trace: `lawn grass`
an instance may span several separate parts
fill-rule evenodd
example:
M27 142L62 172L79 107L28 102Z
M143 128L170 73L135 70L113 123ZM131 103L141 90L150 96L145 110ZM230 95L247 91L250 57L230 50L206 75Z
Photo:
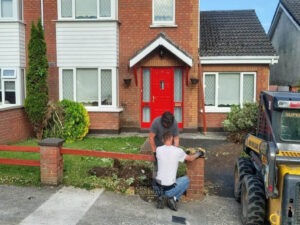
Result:
M88 189L109 186L108 189L113 189L117 182L110 183L110 181L106 181L93 176L88 176L86 171L96 166L108 166L112 165L113 161L112 159L82 156L64 155L64 175L63 184L68 186L69 185ZM65 143L64 146L66 148L91 150L130 153L137 154L141 145L145 142L145 138L137 137L115 138L102 138L88 137L83 140L71 143ZM0 184L11 184L25 186L29 185L40 186L40 168L38 167L17 166L11 165L0 165ZM0 152L0 158L11 158L22 159L39 160L39 153L7 152ZM26 146L38 146L38 140L34 139L29 140L16 143L11 143L11 145ZM147 165L152 163L146 162L142 162Z
M99 188L106 188L106 189L120 192L124 192L129 187L126 185L132 181L128 180L123 180L115 176L100 179L95 176L87 175L89 170L95 167L102 167L113 166L114 159L83 156L69 155L64 155L64 172L63 185L88 189ZM88 137L83 140L71 143L64 143L65 148L115 152L138 154L141 146L144 142L146 138L138 137L110 138L102 138ZM38 167L17 166L11 165L0 165L0 184L9 184L23 186L41 186L40 177L40 168ZM39 160L39 153L7 152L0 152L0 158L11 158L22 159ZM16 143L11 143L11 145L28 146L38 146L38 140L34 139L29 140ZM178 170L178 176L182 176L186 174L186 166L184 163L180 163ZM152 167L152 162L135 161L136 164L141 164L147 167ZM129 160L122 160L123 164Z

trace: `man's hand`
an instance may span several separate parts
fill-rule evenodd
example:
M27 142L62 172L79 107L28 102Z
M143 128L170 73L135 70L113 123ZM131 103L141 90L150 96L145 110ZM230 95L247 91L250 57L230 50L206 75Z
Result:
M179 147L179 136L175 136L173 140L174 140L174 145L177 147Z
M185 159L187 161L194 161L196 159L200 158L204 156L204 153L201 151L197 151L195 154L191 155L190 156L188 151Z

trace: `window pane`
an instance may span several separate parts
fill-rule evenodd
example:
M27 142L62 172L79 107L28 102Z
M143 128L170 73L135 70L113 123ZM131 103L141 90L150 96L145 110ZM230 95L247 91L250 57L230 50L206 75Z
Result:
M62 77L62 83L63 99L74 100L74 95L73 74L73 70L63 70Z
M175 107L174 110L174 116L177 122L180 123L182 122L182 108L180 107Z
M20 0L18 1L19 7L19 20L22 20L23 18L23 4L22 6L23 2L24 1Z
M143 72L143 102L150 102L150 70L148 69L144 69Z
M280 138L286 141L300 141L300 110L284 110L282 113L281 117L280 128Z
M143 122L151 122L150 119L150 113L151 115L150 107L143 107Z
M112 71L110 70L101 70L101 104L104 105L112 105Z
M154 2L154 21L160 22L167 21L173 21L173 16L174 18L173 12L174 4L174 0L153 0Z
M1 0L1 13L2 17L13 17L13 9L12 0Z
M72 17L72 0L61 0L61 17L65 18L70 17Z
M254 100L254 75L250 74L245 74L243 80L243 102L253 102Z
M175 69L174 74L174 102L182 102L182 70L180 69Z
M5 104L16 104L16 100L15 85L15 81L5 81L4 84L5 94L4 92L5 100Z
M76 14L76 18L80 19L81 18L97 18L97 0L76 0L76 10L75 8Z
M76 97L77 95L77 102L83 103L86 106L98 106L98 70L96 69L78 69L76 74L77 78L76 82L77 92Z
M205 105L208 106L215 106L215 94L216 76L213 74L209 74L205 75Z
M111 17L111 0L100 0L100 17Z
M6 78L7 77L8 78L15 77L15 72L17 71L13 70L3 70L3 77Z
M240 103L240 75L239 73L233 74L224 73L220 73L219 76L219 80L218 85L219 89L218 96L218 106L221 107L228 107L232 105L239 105Z

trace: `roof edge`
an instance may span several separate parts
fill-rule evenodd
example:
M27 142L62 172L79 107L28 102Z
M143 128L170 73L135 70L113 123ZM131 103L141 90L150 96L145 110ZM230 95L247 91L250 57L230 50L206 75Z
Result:
M268 64L270 65L278 63L279 57L280 56L200 56L201 64Z

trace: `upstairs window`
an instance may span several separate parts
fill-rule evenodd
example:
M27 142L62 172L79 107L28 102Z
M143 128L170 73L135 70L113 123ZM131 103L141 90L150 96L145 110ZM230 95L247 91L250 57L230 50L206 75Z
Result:
M174 24L175 22L175 0L153 0L153 24Z
M113 10L115 7L115 0L60 0L59 3L60 10L59 11L59 17L62 19L79 19L77 20L84 19L111 19L113 18L115 14Z
M23 6L22 1L24 0L0 0L0 20L22 20L23 18Z

